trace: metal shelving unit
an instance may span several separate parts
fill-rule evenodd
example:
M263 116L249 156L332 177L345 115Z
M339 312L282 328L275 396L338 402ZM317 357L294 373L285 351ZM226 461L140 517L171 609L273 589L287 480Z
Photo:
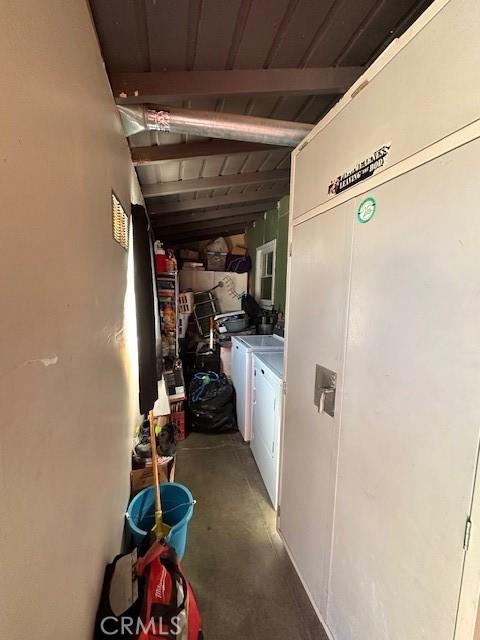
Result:
M158 304L161 321L162 342L165 340L170 345L168 354L163 353L163 345L162 352L163 357L170 357L174 359L178 358L179 350L179 319L178 308L179 286L178 271L172 272L156 273L156 280ZM165 314L169 306L174 314L174 323L168 323ZM169 325L173 325L173 331ZM173 351L170 347L173 343Z

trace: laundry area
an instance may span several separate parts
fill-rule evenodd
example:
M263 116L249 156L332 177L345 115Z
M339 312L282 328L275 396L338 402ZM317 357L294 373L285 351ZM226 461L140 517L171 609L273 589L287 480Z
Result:
M184 640L480 640L480 505L478 475L480 448L480 295L480 3L474 0L28 0L3 3L0 24L0 82L5 100L0 105L0 183L4 209L1 239L0 392L1 413L0 638L85 640L177 638Z

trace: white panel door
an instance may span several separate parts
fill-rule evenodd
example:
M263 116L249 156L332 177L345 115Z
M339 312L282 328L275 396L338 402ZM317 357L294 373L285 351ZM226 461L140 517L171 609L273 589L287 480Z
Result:
M472 493L480 424L480 163L480 141L475 141L368 193L378 201L375 216L367 225L355 221L350 306L339 461L332 570L327 619L335 640L453 640L464 555L464 534Z
M287 352L288 361L279 527L303 579L320 612L325 615L330 554L340 405L345 322L348 286L353 203L346 203L334 213L326 213L294 229L290 289ZM338 373L336 418L319 413L313 402L316 363L324 366Z

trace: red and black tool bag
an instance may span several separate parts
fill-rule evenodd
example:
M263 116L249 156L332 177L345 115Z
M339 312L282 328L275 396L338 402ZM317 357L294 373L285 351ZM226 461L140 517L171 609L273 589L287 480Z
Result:
M146 554L136 562L136 575L145 579L140 617L143 624L137 640L158 640L162 637L166 640L200 640L204 637L201 628L201 618L194 594L177 561L175 551L164 542L158 542L153 544Z

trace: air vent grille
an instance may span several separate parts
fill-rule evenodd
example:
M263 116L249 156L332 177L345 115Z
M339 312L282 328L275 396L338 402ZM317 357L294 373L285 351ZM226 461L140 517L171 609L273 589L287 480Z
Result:
M128 244L129 238L128 234L129 230L128 217L116 195L112 192L111 196L112 200L112 223L113 239L117 242L126 250L128 250Z

